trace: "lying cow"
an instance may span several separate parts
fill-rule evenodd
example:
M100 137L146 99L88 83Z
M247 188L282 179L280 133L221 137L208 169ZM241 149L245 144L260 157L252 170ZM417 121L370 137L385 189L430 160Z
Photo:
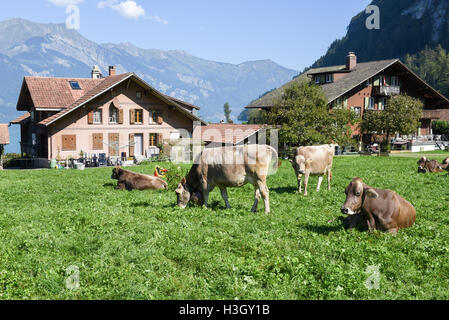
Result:
M296 150L295 158L291 161L298 180L298 190L300 194L302 191L302 178L304 175L304 195L308 196L307 188L310 175L319 177L318 179L317 192L321 191L320 190L324 175L327 175L328 189L329 191L331 189L332 167L333 164L334 150L333 146L329 145L324 145L322 146L315 146L301 147Z
M357 177L353 179L345 191L346 195L346 200L341 209L342 213L351 216L352 224L350 227L354 227L358 222L366 222L370 232L376 229L393 233L397 233L399 229L411 227L415 223L416 217L416 211L413 205L393 191L376 189L370 187L363 183L362 179Z
M135 189L138 190L153 190L168 189L168 184L161 178L149 175L131 172L123 169L119 167L115 167L113 171L111 178L118 180L118 184L116 189L126 190L130 191Z
M259 200L263 197L265 208L265 212L270 214L269 195L269 190L266 184L266 181L271 161L276 160L272 169L276 170L277 154L276 150L269 146L265 145L245 145L241 146L216 148L205 149L197 158L186 178L181 181L176 190L177 198L177 205L183 208L187 206L190 201L207 207L208 203L209 193L217 186L219 187L227 208L230 208L227 191L227 187L241 187L248 183L252 184L255 189L255 200L251 211L256 212Z
M425 157L422 157L418 162L418 173L429 173L427 172L433 173L442 172L444 171L441 165L435 160L430 160Z

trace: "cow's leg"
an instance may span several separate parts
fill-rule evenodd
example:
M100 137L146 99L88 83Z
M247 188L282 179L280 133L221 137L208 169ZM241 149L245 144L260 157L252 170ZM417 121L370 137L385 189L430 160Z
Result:
M225 202L227 210L228 209L232 208L231 207L229 203L228 198L227 188L225 187L220 187L221 194Z
M264 180L258 180L258 182L257 183L261 194L264 201L265 213L268 214L270 213L269 193L269 190L266 184L266 179L262 179Z
M201 191L203 195L203 205L206 209L208 206L208 200L210 191L212 191L214 187L210 187L207 183L207 182L203 180L201 183Z
M298 174L297 178L298 180L298 191L301 195L302 191L302 176L303 176L302 174Z
M328 189L329 191L331 190L331 186L332 172L330 168L328 171L327 181L328 183Z
M261 197L261 193L259 188L257 184L255 186L254 184L255 192L255 200L253 206L251 210L253 212L257 212L258 203Z
M310 173L306 172L304 179L304 196L307 196L308 195L307 188L310 175Z
M321 188L321 185L323 180L323 176L319 176L318 179L317 192L319 192Z

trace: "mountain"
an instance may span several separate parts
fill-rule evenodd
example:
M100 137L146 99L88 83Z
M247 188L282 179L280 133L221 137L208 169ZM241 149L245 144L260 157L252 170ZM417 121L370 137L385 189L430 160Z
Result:
M449 1L445 0L375 0L370 4L380 7L380 30L369 30L365 23L369 15L363 11L351 19L346 36L333 42L330 46L326 54L319 59L313 64L312 68L341 64L348 51L356 52L359 61L362 62L393 58L404 58L407 54L411 55L416 54L428 47L436 47L439 43L444 49L449 49Z
M43 24L20 19L11 19L0 23L0 67L3 75L0 79L0 122L7 122L18 116L15 107L23 77L27 75L57 77L90 77L92 66L99 65L105 75L109 65L116 65L118 73L134 72L163 93L189 102L201 107L200 116L207 121L218 121L223 119L223 106L226 101L230 103L234 120L245 105L261 92L269 90L290 80L299 72L282 67L270 60L252 61L237 64L233 64L211 61L199 58L180 50L165 51L154 49L141 49L130 43L112 44L114 43L98 44L85 38L76 31L67 29L64 24ZM12 129L12 141L19 141L17 129ZM18 147L14 146L14 151L18 151Z

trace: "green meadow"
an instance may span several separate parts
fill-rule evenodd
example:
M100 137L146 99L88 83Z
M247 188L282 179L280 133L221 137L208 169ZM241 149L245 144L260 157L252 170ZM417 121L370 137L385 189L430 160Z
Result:
M110 179L112 169L8 171L0 171L0 299L333 299L449 299L449 177L447 173L428 175L417 174L417 155L392 157L337 157L334 161L332 189L329 193L324 180L321 193L315 193L317 178L310 178L309 197L296 194L297 184L291 165L285 160L279 171L268 179L272 214L264 215L262 201L256 214L250 212L254 195L252 186L228 190L232 209L226 210L218 188L211 195L209 208L189 207L185 210L175 207L176 195L172 190L159 192L119 191L114 189L116 182ZM417 209L417 223L411 228L400 231L398 235L344 229L341 218L340 208L345 199L344 190L354 176L361 176L366 183L374 187L394 190L411 202ZM153 173L153 164L131 168L136 172ZM379 271L377 285L373 286L373 268ZM443 160L445 153L432 154L436 160ZM182 165L183 171L188 170L189 165Z

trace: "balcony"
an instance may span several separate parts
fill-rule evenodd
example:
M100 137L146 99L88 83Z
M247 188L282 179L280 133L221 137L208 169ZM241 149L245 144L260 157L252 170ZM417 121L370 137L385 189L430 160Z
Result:
M390 96L399 95L400 93L400 86L374 86L373 89L373 95L380 96Z

